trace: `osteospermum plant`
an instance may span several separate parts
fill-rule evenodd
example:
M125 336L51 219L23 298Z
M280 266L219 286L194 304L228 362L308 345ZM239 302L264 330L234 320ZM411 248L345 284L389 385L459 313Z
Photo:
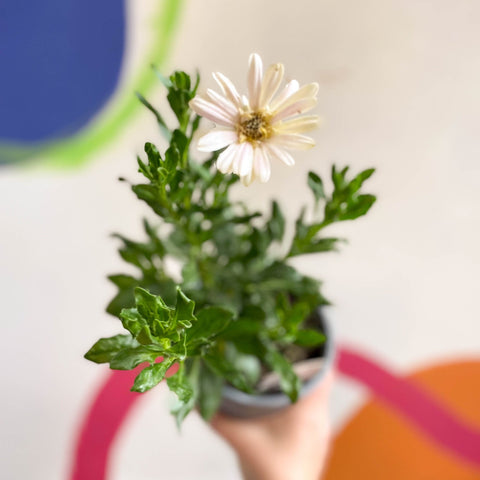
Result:
M177 372L167 378L168 386L178 397L173 412L179 424L195 406L205 419L210 419L220 405L223 385L228 384L246 393L257 393L260 377L267 371L279 375L281 388L294 403L302 385L291 365L299 351L308 352L322 344L326 338L310 316L319 307L328 303L320 291L320 280L302 274L289 263L294 257L336 250L342 239L325 234L331 224L354 219L366 214L375 201L375 196L361 192L363 182L373 174L372 168L350 176L348 167L331 169L331 184L326 188L320 176L313 172L308 172L307 185L312 192L311 205L303 207L295 223L293 237L285 236L286 220L277 201L273 199L267 214L253 210L230 194L239 179L245 186L256 180L266 182L278 161L293 166L292 150L313 147L313 140L303 134L317 125L318 117L302 115L315 106L318 86L314 83L301 87L294 79L282 88L284 68L281 64L271 65L264 74L260 57L254 54L250 58L248 73L248 96L241 95L230 80L220 73L213 74L222 94L209 90L198 96L199 76L194 81L184 72L176 71L167 79L159 75L167 91L167 101L176 118L176 125L169 127L160 112L139 94L139 99L153 114L170 146L162 154L153 143L145 143L145 157L136 159L144 181L131 186L134 194L151 208L155 220L144 220L145 240L137 241L118 235L121 258L136 269L136 274L116 274L109 277L118 290L106 309L120 320L126 332L96 342L84 357L96 363L110 363L110 368L121 370L140 369L132 387L132 391L145 392L161 382L169 368L178 365ZM211 154L205 161L195 161L192 144L202 117L213 129L198 140L198 149ZM173 257L181 266L181 279L174 278L167 268Z

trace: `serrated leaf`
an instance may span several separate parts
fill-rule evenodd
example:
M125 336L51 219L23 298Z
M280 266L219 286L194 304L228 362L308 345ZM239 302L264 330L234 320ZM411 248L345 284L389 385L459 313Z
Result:
M174 315L175 321L180 321L184 322L184 326L196 321L195 315L193 314L195 306L195 302L187 297L180 288L177 288L177 300Z
M112 337L99 339L84 356L87 359L96 363L105 363L110 362L113 357L119 353L122 349L135 347L139 344L133 339L131 335L117 335Z
M139 313L136 308L132 308L128 309L123 309L120 313L120 318L125 329L127 329L135 338L139 334L142 329L146 324L145 320L142 317Z
M163 353L161 352L148 349L143 346L140 346L135 348L124 348L113 357L110 361L110 368L116 370L130 370L144 362L152 363Z
M178 398L181 402L186 403L190 401L193 397L193 388L188 378L180 368L178 372L174 375L167 379L168 388L176 394Z
M142 370L139 375L135 379L134 384L131 389L133 391L142 393L152 388L162 381L168 369L174 364L175 360L173 359L165 359L161 362L157 363Z

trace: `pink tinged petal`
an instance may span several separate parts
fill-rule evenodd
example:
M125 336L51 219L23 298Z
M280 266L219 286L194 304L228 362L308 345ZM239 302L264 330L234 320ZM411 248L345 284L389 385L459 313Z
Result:
M225 96L236 106L240 106L240 96L233 83L224 75L219 72L215 72L217 73L213 73L213 77L222 90Z
M239 144L234 143L229 146L225 151L220 154L216 162L216 166L218 170L222 173L226 174L232 172L232 164L235 157L236 153L240 146Z
M235 118L217 105L204 99L201 97L197 96L189 102L190 108L198 114L216 123L220 124L224 126L235 126Z
M248 81L248 85L249 101L251 108L254 110L258 109L259 105L259 100L261 88L263 72L263 67L261 57L257 54L251 54L249 60Z
M271 170L270 161L264 146L260 146L254 149L254 157L253 172L255 177L259 178L262 183L267 182L270 178L271 174Z
M296 92L288 97L282 102L277 105L273 113L272 122L288 117L298 112L302 113L312 108L317 104L316 95L318 92L318 83L311 83L302 87Z
M270 141L269 146L276 146L285 148L289 149L302 150L307 150L313 147L315 143L313 139L307 136L298 134L280 134L271 138Z
M282 81L284 73L284 68L283 64L279 63L270 66L267 70L264 78L262 82L259 103L259 108L262 109L267 105L276 93Z
M277 160L279 160L286 164L288 166L292 166L296 163L295 162L293 158L287 151L282 148L277 146L270 143L266 144L267 150L269 154L269 156Z
M238 109L231 101L211 89L207 89L206 95L210 101L226 112L228 114L235 118L239 115Z
M293 103L280 110L280 108L277 112L271 119L272 125L282 120L290 117L295 115L299 115L306 112L310 110L316 106L317 102L316 98L313 98L304 98Z
M270 106L270 111L274 111L278 108L276 107L285 101L285 100L299 90L299 84L297 80L293 80L288 83L280 93L272 102Z
M237 133L233 130L229 130L215 129L200 138L197 144L197 150L204 152L212 152L218 150L227 146L237 141Z
M318 127L320 118L314 114L309 116L304 116L291 119L283 122L279 122L273 125L274 130L279 133L301 133L309 131L314 129Z

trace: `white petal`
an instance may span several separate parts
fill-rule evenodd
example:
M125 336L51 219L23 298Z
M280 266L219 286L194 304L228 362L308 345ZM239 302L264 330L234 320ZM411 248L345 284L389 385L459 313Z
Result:
M289 97L297 91L299 90L299 84L297 80L293 80L288 83L280 93L272 102L270 106L271 111L275 111L278 105L282 103Z
M302 113L312 108L317 104L316 95L318 92L318 83L311 83L302 87L296 92L288 97L282 102L278 104L273 112L272 122L274 122L288 117L298 112Z
M232 163L236 153L239 147L239 144L235 143L229 146L225 151L220 154L216 162L216 166L219 171L225 174L232 172Z
M277 146L289 149L306 150L312 148L315 144L314 140L308 136L297 134L279 134L281 135L276 135L269 140L269 145Z
M241 177L251 176L253 165L253 145L249 142L244 142L243 150L239 164L239 168L238 173Z
M270 101L276 93L282 81L284 73L284 68L283 64L279 63L270 66L267 70L264 78L262 82L259 103L259 108L261 109L265 107Z
M270 156L275 159L280 160L288 166L292 166L296 163L293 158L287 151L282 148L271 143L265 144L265 145Z
M237 133L233 130L215 129L200 138L197 144L197 150L204 152L212 152L218 150L227 146L237 141Z
M319 117L315 115L311 115L307 116L303 116L291 119L286 121L275 123L273 126L276 132L283 133L301 133L309 131L318 127L319 123Z
M248 84L249 102L252 109L254 110L258 109L259 104L259 100L262 82L263 70L262 60L258 54L251 54L249 60L248 80Z
M240 106L240 96L237 90L232 82L224 75L219 72L215 72L217 73L213 73L213 77L220 87L225 95L232 103L238 107Z
M234 126L236 118L231 115L226 111L221 108L217 105L199 96L197 96L189 102L189 107L193 110L198 114L216 123L226 126Z
M270 161L263 145L261 145L254 149L254 161L253 170L254 176L259 178L262 183L266 182L270 179L271 171Z
M234 118L238 116L239 112L237 107L229 100L211 89L207 89L206 95L210 101L225 111Z
M239 148L236 148L234 157L232 162L231 171L239 176L241 168L244 174L246 170L242 169L242 166L244 162L244 158L247 158L246 161L247 167L250 162L249 157L253 156L253 151L252 145L248 142L244 142L237 144Z
M275 123L290 117L294 115L299 115L306 112L310 110L316 106L317 102L316 98L310 98L301 99L289 105L284 108L278 110L276 114L271 119L272 123Z
M252 182L254 178L253 171L251 170L249 174L244 176L241 176L240 179L243 185L245 186L249 186Z

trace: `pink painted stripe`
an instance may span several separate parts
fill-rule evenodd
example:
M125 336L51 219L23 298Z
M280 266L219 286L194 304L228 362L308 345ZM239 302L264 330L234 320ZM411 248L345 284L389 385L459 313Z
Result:
M130 371L110 371L104 382L100 387L82 423L75 445L72 468L68 480L105 480L108 475L109 460L112 446L120 428L134 405L144 395L130 391L136 376L147 364L143 364ZM178 369L178 365L173 365L167 372L166 377L173 375ZM162 361L160 357L157 361Z
M136 401L140 398L141 394L130 392L134 379L139 369L131 371L111 371L100 388L94 399L82 424L76 445L70 480L105 480L111 446L122 423Z
M461 458L477 467L480 467L480 431L473 429L451 413L432 396L426 391L412 382L391 373L372 360L349 348L340 348L338 354L338 368L340 372L356 380L370 389L375 396L397 412L403 415L439 445L447 449Z

